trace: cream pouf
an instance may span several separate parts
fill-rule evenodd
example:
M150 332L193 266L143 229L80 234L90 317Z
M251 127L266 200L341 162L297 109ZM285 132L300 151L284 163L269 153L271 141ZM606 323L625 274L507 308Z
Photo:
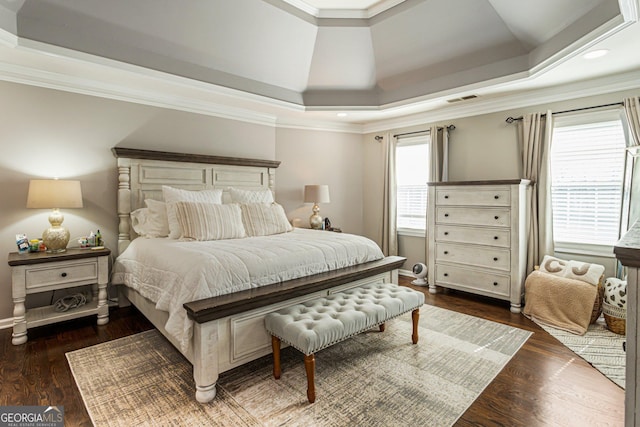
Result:
M604 291L603 312L607 326L612 332L624 335L626 332L626 313L627 291L627 282L616 278L607 278L604 287Z

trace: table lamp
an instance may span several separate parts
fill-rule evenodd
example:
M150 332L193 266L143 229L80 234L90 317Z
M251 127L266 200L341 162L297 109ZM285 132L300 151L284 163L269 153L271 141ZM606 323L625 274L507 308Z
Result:
M314 229L322 229L323 219L319 214L319 210L318 203L329 203L330 201L328 185L305 185L304 194L304 203L315 203L312 209L313 213L310 217L310 226Z
M80 181L74 180L51 180L30 180L27 201L27 208L51 208L53 210L48 219L50 223L51 227L45 230L42 235L43 243L47 248L47 252L56 253L65 252L70 236L69 230L61 225L64 218L59 208L83 208L83 202Z

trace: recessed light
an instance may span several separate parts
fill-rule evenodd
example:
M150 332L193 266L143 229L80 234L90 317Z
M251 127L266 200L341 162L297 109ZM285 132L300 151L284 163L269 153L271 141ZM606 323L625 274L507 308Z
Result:
M609 50L605 49L598 49L600 50L595 50L588 52L583 55L583 58L588 59L593 59L601 57L607 54L608 54Z
M348 116L348 114L344 112L341 112L337 113L337 116L340 117L344 117Z

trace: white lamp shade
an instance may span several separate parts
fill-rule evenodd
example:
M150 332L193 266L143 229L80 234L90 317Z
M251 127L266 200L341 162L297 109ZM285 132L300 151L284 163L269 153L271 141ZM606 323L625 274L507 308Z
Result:
M304 194L304 203L330 203L329 189L328 185L305 185Z
M83 208L83 203L80 181L76 180L30 180L27 201L27 208Z

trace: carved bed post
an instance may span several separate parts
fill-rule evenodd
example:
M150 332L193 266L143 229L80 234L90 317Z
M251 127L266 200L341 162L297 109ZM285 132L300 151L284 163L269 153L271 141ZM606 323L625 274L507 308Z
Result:
M194 323L193 336L193 374L196 386L196 391L195 396L197 401L201 403L207 403L214 399L216 392L216 383L218 379L219 366L218 365L218 321L212 321L205 323Z
M118 230L118 256L126 249L130 242L130 225L131 201L130 178L130 159L124 158L118 158L117 162L118 166L118 215L119 219Z

